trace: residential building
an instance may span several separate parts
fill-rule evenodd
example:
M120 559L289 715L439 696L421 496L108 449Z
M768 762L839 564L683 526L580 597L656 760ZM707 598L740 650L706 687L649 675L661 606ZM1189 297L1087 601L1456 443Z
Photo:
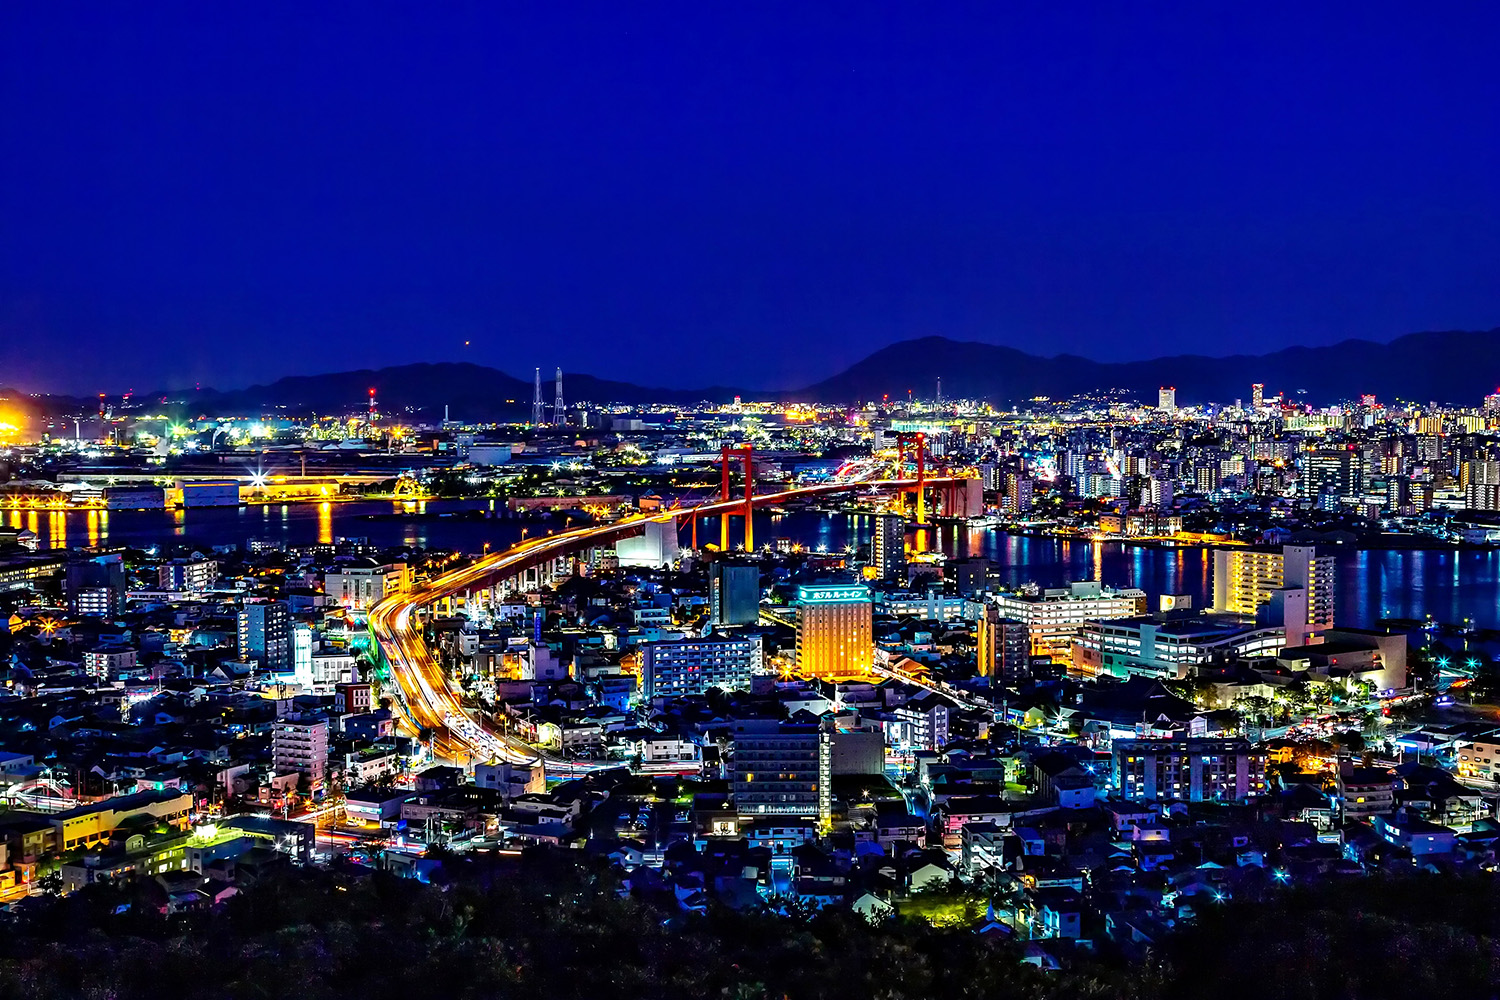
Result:
M298 773L306 779L310 791L318 791L327 777L328 763L328 723L323 717L305 716L296 718L290 717L277 721L272 733L272 761L277 773Z
M1288 645L1302 645L1310 634L1332 626L1335 600L1335 562L1332 556L1319 556L1314 546L1288 545L1278 550L1258 548L1215 549L1214 554L1213 587L1214 611L1254 617L1266 625L1280 625L1285 629Z
M1375 767L1361 767L1346 761L1340 765L1337 777L1337 797L1343 819L1347 821L1358 821L1389 813L1394 809L1395 795L1395 779L1389 770Z
M825 823L831 819L832 738L830 732L817 723L799 723L758 719L736 721L731 727L733 754L730 767L733 804L741 815L792 815L818 818Z
M1116 740L1113 744L1115 794L1125 800L1135 802L1209 801L1228 802L1247 802L1266 794L1265 753L1241 739L1187 738Z
M86 650L83 655L83 663L85 671L89 676L102 681L119 676L136 668L138 651L131 647L120 645L103 645Z
M875 516L874 534L870 546L869 564L877 579L886 582L904 582L906 577L906 522L902 515L894 513L882 513Z
M998 604L986 602L983 606L977 622L977 671L980 676L989 678L992 684L1006 684L1030 677L1031 633L1024 621L1003 617Z
M759 671L762 658L760 636L722 637L644 643L640 648L641 662L642 698L648 702L659 697L671 698L703 694L712 687L725 691L750 689L752 676Z
M158 567L159 586L166 591L182 593L195 593L207 590L219 579L219 566L217 560L201 558L175 559Z
M238 614L238 637L240 656L248 660L253 660L268 672L293 672L295 665L293 652L290 617L286 606L278 601L243 605Z
M126 578L122 554L109 553L71 561L65 567L65 592L70 612L80 616L110 618L118 616L124 605Z

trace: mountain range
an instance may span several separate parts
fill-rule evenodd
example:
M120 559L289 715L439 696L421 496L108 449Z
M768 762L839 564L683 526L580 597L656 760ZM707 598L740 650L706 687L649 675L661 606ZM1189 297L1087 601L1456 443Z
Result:
M1110 364L1070 355L1043 357L1009 347L931 337L901 342L881 349L836 376L799 389L769 391L727 386L688 389L647 387L569 372L564 377L567 401L622 404L728 402L734 397L845 404L907 396L932 399L940 377L944 398L982 399L1003 406L1043 395L1056 399L1105 390L1120 390L1142 401L1154 401L1159 386L1175 386L1179 405L1249 399L1251 382L1263 382L1267 396L1284 394L1320 405L1372 393L1379 398L1475 405L1500 383L1500 330L1415 333L1384 343L1352 339L1329 346L1287 349L1268 354L1219 357L1188 355ZM162 399L164 408L191 416L345 413L361 409L372 386L384 413L417 412L430 419L449 407L454 419L506 419L529 413L534 385L500 370L475 364L443 362L283 378L269 384L228 391L210 389L143 394L139 399ZM93 408L95 401L56 396L24 397L12 390L4 395L27 408L59 415ZM543 396L550 408L553 387L550 380L543 383Z

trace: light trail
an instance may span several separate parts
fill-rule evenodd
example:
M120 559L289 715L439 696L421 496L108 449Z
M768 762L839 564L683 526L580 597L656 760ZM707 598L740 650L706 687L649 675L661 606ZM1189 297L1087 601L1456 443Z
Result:
M550 559L606 544L635 533L649 523L664 523L682 517L731 516L743 513L746 500L738 498L638 515L608 524L586 526L524 541L513 547L436 577L417 588L388 597L371 609L367 620L400 694L397 706L412 729L432 731L434 753L452 760L491 761L530 764L541 760L549 770L570 773L595 769L602 765L572 762L537 749L514 736L500 732L464 710L461 697L431 653L416 626L416 611L460 592L489 586L495 580L515 575ZM752 506L771 506L822 495L871 489L896 490L915 488L918 480L902 479L822 484L753 496ZM925 479L925 486L940 486L959 481L950 478Z

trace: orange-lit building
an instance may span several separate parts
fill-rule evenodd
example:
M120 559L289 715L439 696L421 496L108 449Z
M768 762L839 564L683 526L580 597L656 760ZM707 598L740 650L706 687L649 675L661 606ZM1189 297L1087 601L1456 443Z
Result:
M869 587L857 584L803 585L798 588L797 661L799 671L803 676L840 678L866 676L869 672L873 656L872 597Z

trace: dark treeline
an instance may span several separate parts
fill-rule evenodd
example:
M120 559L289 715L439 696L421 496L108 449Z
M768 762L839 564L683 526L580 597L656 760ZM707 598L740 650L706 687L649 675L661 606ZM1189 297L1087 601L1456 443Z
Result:
M1419 878L1362 880L1215 911L1135 965L1085 956L1050 974L1021 963L1017 945L991 942L964 928L933 928L918 920L893 920L874 925L843 911L799 919L716 910L700 917L619 894L616 877L559 854L537 853L503 868L470 867L446 890L382 873L301 869L270 877L228 901L220 912L163 917L141 888L98 886L66 898L32 900L0 929L0 998L257 998L511 997L522 998L794 998L800 1000L999 998L1278 998L1492 997L1500 980L1499 905L1491 880Z

